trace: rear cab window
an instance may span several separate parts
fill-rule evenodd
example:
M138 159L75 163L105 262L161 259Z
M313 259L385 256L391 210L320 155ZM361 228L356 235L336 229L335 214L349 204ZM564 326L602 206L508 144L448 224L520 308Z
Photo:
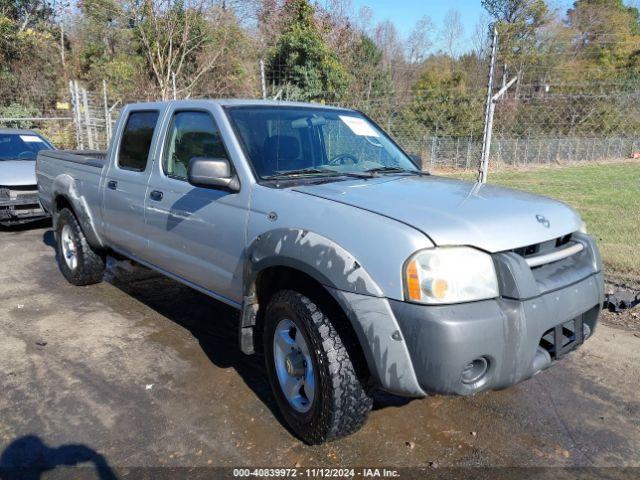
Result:
M145 170L147 165L153 137L159 115L158 110L146 110L142 111L132 111L129 115L123 131L118 154L117 164L119 168L134 171L141 172Z

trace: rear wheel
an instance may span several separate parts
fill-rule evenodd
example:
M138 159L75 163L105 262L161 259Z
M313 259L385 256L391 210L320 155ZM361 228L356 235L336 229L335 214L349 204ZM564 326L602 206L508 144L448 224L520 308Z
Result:
M341 337L323 308L301 293L291 290L281 290L273 295L266 309L264 320L264 348L267 371L276 400L284 419L293 431L307 443L318 444L348 435L356 431L363 425L372 406L372 398L367 392L363 381L356 373L352 359L345 345L347 339Z
M90 246L87 241L74 214L69 209L65 208L59 212L56 227L56 255L59 268L66 279L71 283L78 286L99 283L102 279L105 267L105 257Z

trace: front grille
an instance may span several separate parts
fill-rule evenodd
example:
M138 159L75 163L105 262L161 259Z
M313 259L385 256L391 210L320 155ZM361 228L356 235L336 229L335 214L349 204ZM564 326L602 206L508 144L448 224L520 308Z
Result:
M572 237L572 234L568 234L548 241L527 246L511 250L515 253L525 258L541 254L549 253L554 250L562 247L569 243Z
M0 210L26 213L30 211L36 211L41 209L39 201L38 189L36 185L28 185L24 186L0 186Z
M38 203L38 189L36 185L27 185L25 186L13 186L5 187L8 191L8 196L9 200L18 200L22 202Z

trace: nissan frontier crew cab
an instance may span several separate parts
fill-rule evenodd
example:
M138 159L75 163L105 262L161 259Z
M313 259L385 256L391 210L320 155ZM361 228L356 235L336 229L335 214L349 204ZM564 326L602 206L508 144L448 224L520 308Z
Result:
M319 443L351 434L363 424L372 406L372 391L379 388L401 396L420 397L430 393L467 395L489 389L502 389L538 374L584 342L595 330L603 299L602 263L595 243L575 210L558 201L509 189L437 177L424 172L378 126L358 111L312 104L242 100L201 100L132 104L123 109L107 152L40 151L36 162L40 202L53 217L59 268L70 283L81 286L101 281L107 255L125 256L238 309L238 340L243 353L263 355L275 399L288 426L307 443Z

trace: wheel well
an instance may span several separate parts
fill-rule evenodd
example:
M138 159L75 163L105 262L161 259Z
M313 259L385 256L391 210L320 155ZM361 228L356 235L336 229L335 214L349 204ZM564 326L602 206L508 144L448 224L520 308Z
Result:
M67 208L75 214L71 203L66 197L62 195L58 195L55 199L55 211L58 212L65 208Z
M330 318L337 319L333 323L350 355L358 376L364 379L368 379L370 375L364 353L361 346L356 333L351 323L343 309L325 287L318 281L308 274L294 268L282 266L267 267L259 273L255 282L255 290L259 307L254 330L254 344L257 351L262 351L263 340L262 336L263 330L263 315L270 298L276 292L283 289L289 289L302 293L321 307Z

